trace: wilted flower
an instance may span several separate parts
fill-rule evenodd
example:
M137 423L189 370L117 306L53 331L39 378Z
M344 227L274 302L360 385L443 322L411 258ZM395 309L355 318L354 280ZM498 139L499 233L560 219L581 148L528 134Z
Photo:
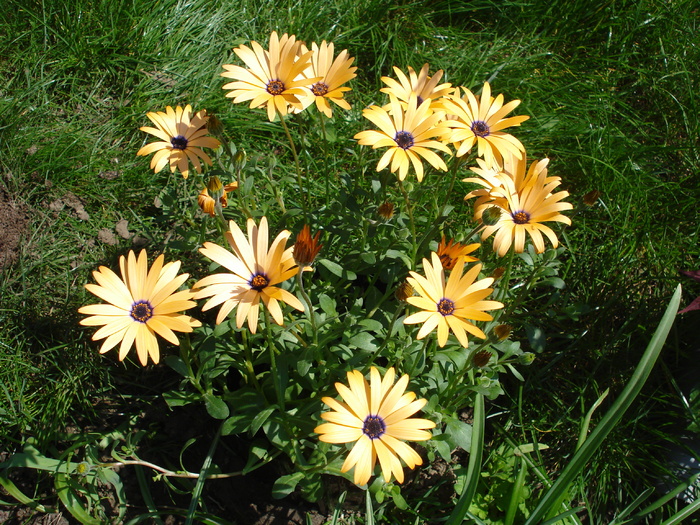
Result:
M383 203L378 207L377 212L384 220L389 220L393 217L394 213L394 204L388 201Z
M239 184L235 181L225 186L223 186L218 176L211 176L205 188L203 188L198 196L198 204L202 211L213 217L216 215L216 209L218 204L219 209L227 207L227 193L236 190Z

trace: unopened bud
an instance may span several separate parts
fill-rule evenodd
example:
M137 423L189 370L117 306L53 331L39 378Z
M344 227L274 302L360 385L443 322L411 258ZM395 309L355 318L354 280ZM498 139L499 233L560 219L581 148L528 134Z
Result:
M492 356L491 352L487 350L481 350L474 355L472 359L474 366L481 368L485 367L489 362Z
M528 366L533 363L536 357L534 353L528 352L521 354L518 359L518 362L522 365Z
M378 207L377 212L380 216L386 220L390 220L394 214L394 207L393 203L387 201L383 203Z
M490 226L495 225L500 219L502 214L502 210L497 206L491 206L484 211L481 217L483 224Z
M398 301L405 302L407 298L413 296L414 292L413 288L407 281L403 281L397 288L395 292L395 296Z
M221 135L223 131L224 127L222 122L213 114L208 116L206 125L207 129L211 134L216 135Z
M512 327L507 324L499 324L494 329L494 333L499 341L502 341L508 338L512 331Z
M596 190L592 190L584 195L583 199L583 203L587 206L591 206L595 204L599 198L600 196L600 191Z

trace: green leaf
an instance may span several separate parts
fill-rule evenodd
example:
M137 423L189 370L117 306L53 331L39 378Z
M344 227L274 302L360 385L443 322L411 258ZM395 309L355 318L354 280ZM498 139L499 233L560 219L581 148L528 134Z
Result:
M350 337L348 344L354 347L371 352L375 351L377 349L377 345L374 342L375 338L372 334L365 332L360 332Z
M211 394L208 393L204 395L206 409L209 415L215 419L225 419L230 415L230 411L228 406L224 400Z
M336 302L326 294L319 294L318 298L320 306L323 312L330 317L334 317L337 316L336 306Z
M275 499L281 499L287 496L293 492L298 484L304 478L304 473L300 472L294 472L296 473L282 476L274 482L272 490L272 497Z
M446 425L444 433L447 437L450 444L453 448L459 447L466 451L470 450L472 437L472 426L456 418L451 417L446 419Z
M176 390L165 392L161 395L170 408L175 407L184 406L193 403L199 402L201 399L201 394L193 392L184 392Z
M448 519L446 525L461 525L468 511L477 488L480 475L484 445L485 412L484 405L484 397L478 393L475 398L474 407L474 419L468 467L466 478L467 481L463 492Z
M163 358L163 362L177 373L184 377L188 377L189 373L188 369L184 361L178 356L168 355Z
M352 271L343 269L343 267L338 264L327 259L318 259L318 264L329 271L331 273L336 276L346 280L356 280L356 274Z
M73 487L74 483L70 477L60 473L57 473L54 479L54 486L59 497L66 508L74 518L84 525L100 525L101 521L89 515L85 509L83 504L76 494Z

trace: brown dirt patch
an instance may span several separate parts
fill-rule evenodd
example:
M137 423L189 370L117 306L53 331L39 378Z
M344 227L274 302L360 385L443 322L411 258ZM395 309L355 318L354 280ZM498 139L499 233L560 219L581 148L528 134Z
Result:
M28 208L23 204L16 201L2 188L0 188L0 269L6 268L10 266L17 260L21 241L23 236L27 229L29 218Z

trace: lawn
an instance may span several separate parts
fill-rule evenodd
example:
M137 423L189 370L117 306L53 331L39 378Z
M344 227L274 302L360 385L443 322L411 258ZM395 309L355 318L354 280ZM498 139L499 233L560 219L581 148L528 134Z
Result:
M699 506L695 471L678 465L698 460L700 423L697 309L676 314L700 295L699 279L683 273L700 271L700 138L699 8L692 0L524 1L348 1L312 2L119 0L10 0L0 21L0 520L10 523L357 523L689 523ZM335 56L346 50L348 74L327 118L314 102L299 107L304 86L286 96L270 92L280 106L234 99L247 48L269 49L272 36L295 36L290 62L320 55L312 44L333 43ZM134 283L162 261L182 299L178 313L155 314L175 332L160 328L158 346L119 347L120 340L92 340L100 325L84 326L96 297L96 280L128 266ZM351 397L345 385L383 397L393 383L411 393L413 432L395 431L411 448L366 449L353 469L344 464L353 440L335 441L329 415ZM139 150L160 139L141 128L158 126L158 112L189 106L199 140L203 154L171 169L150 163L167 150ZM250 278L236 281L249 295L231 304L216 286L236 250L266 231L287 249L262 257ZM512 118L500 143L468 122L471 102L484 105L488 88L495 104L521 101L498 118ZM424 66L438 85L429 104L418 93L400 98L397 81ZM531 190L551 206L545 230L519 228L535 219L522 192ZM390 418L375 405L366 409L380 436ZM504 234L503 218L523 235L524 245ZM253 295L266 304L249 309ZM311 236L296 241L305 224ZM379 142L379 131L396 128Z

